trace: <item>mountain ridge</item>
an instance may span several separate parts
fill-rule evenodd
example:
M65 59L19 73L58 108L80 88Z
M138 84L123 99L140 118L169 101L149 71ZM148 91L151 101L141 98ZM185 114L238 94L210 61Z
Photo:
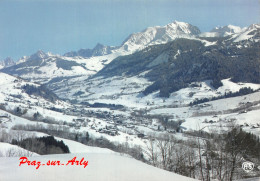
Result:
M205 37L208 37L217 36L219 37L221 35L216 35L217 31L221 31L222 32L222 36L227 36L231 34L225 34L226 30L227 31L232 34L236 34L241 32L250 27L255 26L259 26L259 24L253 24L248 27L241 28L238 26L230 25L218 27L213 28L210 32L201 32L198 27L195 26L188 23L177 21L176 20L164 26L157 26L149 27L139 32L130 34L119 46L112 46L104 45L100 43L97 43L95 47L93 49L87 48L85 49L83 48L77 51L71 51L63 54L63 56L72 57L83 57L88 58L92 56L98 56L107 55L114 52L118 49L125 49L121 47L128 41L130 41L131 37L137 34L141 34L147 32L145 31L149 31L159 29L165 29L169 28L174 30L176 31L169 32L173 34L177 32L178 36L178 32L182 32L181 34L191 35L195 35L199 37L201 36L210 35ZM23 57L19 59L17 63L25 61L29 58L27 56L23 56ZM38 51L30 56L30 57L35 54L40 53L40 52L46 55L54 55L50 53L45 53L41 50L38 50ZM160 42L159 44L166 43L166 42L174 40L176 37L172 39L166 40ZM177 37L178 38L190 38L187 36L185 37ZM148 44L145 46L153 45L157 43L153 43L152 44ZM166 37L161 37L164 38Z
M164 26L149 27L141 32L132 34L118 47L112 47L98 44L92 49L84 49L66 54L63 56L46 53L40 50L34 54L28 57L24 57L13 66L3 68L1 71L27 79L29 79L41 83L45 83L61 80L67 77L83 76L87 78L94 75L101 70L111 63L110 62L118 57L123 56L131 55L132 53L144 50L148 51L152 47L158 44L158 45L167 44L168 42L177 41L181 38L184 39L198 41L202 43L204 47L219 46L216 50L223 49L223 46L233 46L234 42L240 49L250 45L252 41L259 41L259 24L254 24L240 31L233 31L234 33L227 36L220 37L218 36L201 36L200 30L195 26L181 22L175 21ZM147 66L151 68L161 63L161 57L147 65ZM181 56L178 51L178 46L175 51L175 57ZM229 28L240 29L234 26L229 26ZM166 58L165 59L164 63L167 63ZM165 55L162 57L166 57L169 55Z

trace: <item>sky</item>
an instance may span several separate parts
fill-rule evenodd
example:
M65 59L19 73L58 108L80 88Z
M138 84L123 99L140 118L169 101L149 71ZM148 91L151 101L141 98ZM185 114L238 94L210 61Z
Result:
M148 27L155 26L163 26L176 20L186 22L196 26L203 32L209 31L217 26L222 26L231 24L243 27L260 22L260 0L0 0L0 60L7 57L11 57L16 60L23 56L28 56L39 50L56 54L63 54L70 51L75 51L84 48L92 48L98 43L114 46L118 46L132 33L141 31Z

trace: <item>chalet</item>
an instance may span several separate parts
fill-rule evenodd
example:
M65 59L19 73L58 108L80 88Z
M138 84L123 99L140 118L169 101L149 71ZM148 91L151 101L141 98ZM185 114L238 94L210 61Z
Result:
M244 123L244 124L247 128L249 125L250 124Z
M122 120L118 120L117 119L116 124L122 124L124 122Z
M259 128L259 126L258 125L254 125L250 128L254 129L255 128Z
M111 130L108 134L112 136L116 136L116 133L118 132L112 131Z
M247 111L245 110L241 111L240 110L239 114L247 113Z
M134 127L136 126L132 125L127 124L126 127L127 128L136 128Z
M176 131L174 130L167 130L168 133L176 133Z
M137 133L138 138L144 138L145 135L143 133L139 133L138 135Z
M2 115L0 115L0 118L9 118L9 115L6 113Z
M16 87L17 89L21 89L21 83L18 83Z
M211 120L207 123L211 123L211 124L215 122L212 120Z
M81 122L81 123L85 121L86 120L82 118L78 118L74 120L77 122Z

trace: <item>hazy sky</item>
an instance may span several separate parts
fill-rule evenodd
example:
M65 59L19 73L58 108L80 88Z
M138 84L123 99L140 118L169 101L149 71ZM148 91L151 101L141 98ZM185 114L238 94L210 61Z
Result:
M131 33L141 31L149 26L165 25L175 20L179 21L183 21L199 27L201 31L208 31L217 26L221 26L231 24L243 27L251 24L260 22L260 0L0 0L0 60L8 56L17 59L25 55L30 55L40 49L44 51L49 51L54 53L63 54L69 51L76 50L83 48L92 48L98 43L109 45L120 45L125 38Z

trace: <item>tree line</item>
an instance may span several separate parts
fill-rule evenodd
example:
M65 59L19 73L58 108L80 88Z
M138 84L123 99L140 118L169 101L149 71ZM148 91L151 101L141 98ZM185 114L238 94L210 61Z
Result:
M208 98L196 99L192 102L190 102L190 106L196 105L207 102L221 99L229 98L234 97L241 96L253 93L259 91L259 89L255 90L251 89L253 88L247 87L242 87L244 88L240 88L239 91L233 92L227 92L223 95L215 97Z
M147 141L144 152L150 164L160 168L186 176L198 179L205 181L214 180L228 181L255 176L260 176L260 171L256 168L249 174L242 169L243 160L250 161L260 166L260 144L259 137L244 131L239 127L236 126L231 128L229 132L222 134L209 134L201 131L197 132L194 132L192 138L188 140L177 140L173 135L165 135L156 139L152 137Z
M11 143L11 144L20 146L21 147L32 152L38 153L38 154L42 155L51 154L55 154L70 153L68 146L64 144L65 143L61 140L62 141L58 141L52 136L45 136L47 137L31 138L27 138L20 140L13 139Z

